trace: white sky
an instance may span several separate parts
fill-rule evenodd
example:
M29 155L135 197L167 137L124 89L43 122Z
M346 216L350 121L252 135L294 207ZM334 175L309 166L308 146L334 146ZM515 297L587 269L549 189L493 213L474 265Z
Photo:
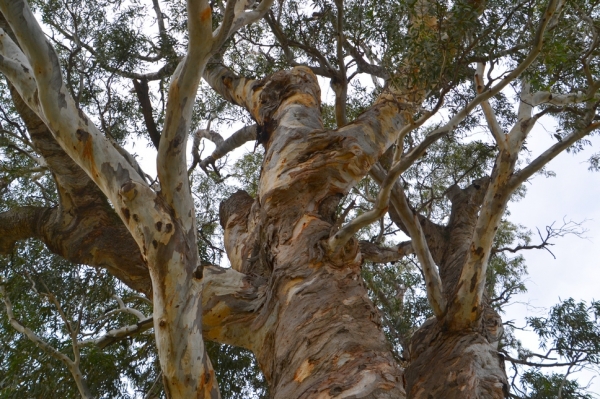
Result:
M592 153L599 151L600 138L592 138L593 146L578 154L562 153L549 164L548 169L556 172L556 177L535 176L528 185L528 193L524 199L509 206L511 221L521 224L534 231L537 226L543 233L546 226L555 221L561 226L563 218L577 222L587 220L583 226L588 230L583 239L572 235L554 240L555 245L551 249L557 259L544 250L533 250L521 252L525 257L529 272L527 283L528 292L517 296L516 303L509 307L503 316L503 320L515 320L517 326L524 326L526 316L546 316L548 309L562 300L572 297L576 302L600 299L598 284L600 274L600 173L588 171L588 165L586 161ZM538 129L533 133L529 142L531 148L540 151L555 143L550 133ZM517 332L517 336L530 350L537 351L537 341L534 333ZM598 374L594 372L584 371L575 376L583 387ZM600 379L592 380L591 391L600 395ZM538 244L534 237L533 244Z

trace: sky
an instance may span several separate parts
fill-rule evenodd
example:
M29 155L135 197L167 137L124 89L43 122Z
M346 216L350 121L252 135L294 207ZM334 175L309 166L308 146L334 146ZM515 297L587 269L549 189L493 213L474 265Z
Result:
M584 222L582 227L587 230L582 237L571 235L555 239L551 250L557 259L545 250L532 250L520 252L525 256L529 274L526 284L528 291L515 297L515 303L508 307L503 320L515 320L517 326L524 326L525 317L546 316L548 309L562 300L570 298L588 303L594 299L600 299L598 284L600 276L600 172L589 171L587 160L595 151L599 151L600 139L592 138L593 146L577 154L562 153L549 163L548 169L556 173L556 177L547 178L541 175L535 176L527 185L527 196L519 202L509 205L510 221L523 225L535 232L536 226L543 232L546 226L556 222L555 226L562 224L563 219L567 221ZM550 133L539 128L530 135L529 144L536 154L554 144L555 140ZM600 395L600 379L595 372L583 371L576 376L582 386L591 381L591 391ZM534 351L538 350L536 336L531 332L517 331L516 335L528 348Z

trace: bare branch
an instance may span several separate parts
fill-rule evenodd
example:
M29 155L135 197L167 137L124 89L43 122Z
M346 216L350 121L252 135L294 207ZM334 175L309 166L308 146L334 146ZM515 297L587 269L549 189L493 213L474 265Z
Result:
M596 100L600 99L600 94L596 93L590 96L589 93L578 92L565 94L560 94L548 92L537 92L523 98L533 106L538 106L544 104L562 106L582 103L588 101L596 99Z
M133 325L126 326L108 331L106 334L98 338L88 340L80 341L78 346L95 345L101 349L103 349L112 344L141 333L153 328L153 318L149 317L142 320Z
M224 43L229 36L234 20L237 16L236 14L240 13L239 7L242 13L247 0L227 0L221 25L217 28L213 34L213 44L212 51L218 51Z
M487 100L481 102L481 106L483 111L489 128L499 148L502 149L506 147L506 136L498 122L494 111ZM483 76L485 69L485 65L482 63L478 63L477 70L475 77L475 82L477 93L480 95L484 88Z
M346 69L343 44L346 40L343 32L344 30L344 4L343 0L335 0L337 11L337 16L335 28L337 32L337 41L336 46L338 69L336 78L331 80L331 86L336 94L335 103L335 113L337 126L341 127L347 124L347 114L346 109L348 86L348 80L346 74Z
M193 105L198 86L205 66L208 60L213 43L212 34L212 14L210 6L207 0L188 1L188 30L189 36L188 53L178 66L171 80L167 104L165 123L159 146L157 160L157 170L159 179L161 183L161 192L168 205L172 207L176 217L181 220L184 230L188 231L193 228L194 218L193 203L186 171L187 167L185 156L187 139Z
M484 101L488 100L497 94L504 88L522 74L533 62L537 57L541 51L543 44L544 33L552 16L564 5L565 0L552 0L548 5L536 32L532 47L528 55L516 68L509 72L496 84L492 87L486 89L472 100L462 109L458 112L445 124L429 133L421 143L403 156L403 168L407 169L417 159L422 156L429 146L443 136L453 130L469 115L472 110ZM404 127L401 133L404 129L411 130L423 124L431 115L431 113L427 113L415 122Z
M203 170L207 171L207 166L212 165L216 172L215 162L216 161L247 142L257 139L257 124L253 125L244 127L234 133L224 141L221 136L214 132L206 130L198 130L195 135L193 151L196 150L193 154L194 161L188 172L192 170L198 164ZM206 138L216 144L216 147L212 154L203 160L198 159L201 158L197 152L196 137Z
M512 363L517 364L525 365L533 367L557 367L570 366L580 363L576 361L574 362L559 362L551 363L531 362L526 360L520 359L516 359L512 357L505 353L502 354L504 358Z
M138 98L148 133L155 149L159 149L160 135L158 131L156 123L154 120L152 106L150 99L149 92L148 81L145 79L142 80L132 79L135 91Z
M158 0L152 0L154 12L155 12L157 20L157 24L159 29L159 33L161 37L166 37L167 34L165 25L164 20L163 14L160 8L160 5Z
M344 40L344 47L349 53L353 59L356 63L357 69L359 73L366 73L381 79L387 80L391 77L388 72L385 68L375 64L373 64L364 59L360 51L347 40Z
M427 295L430 303L437 318L441 319L446 312L446 300L444 296L440 276L427 244L427 242L417 214L412 211L402 190L398 190L396 195L391 198L392 204L396 209L411 238L412 247L422 267L427 289ZM378 170L372 175L382 177L387 175L378 164L372 168ZM399 170L400 162L395 167ZM385 179L381 184L385 184Z
M136 309L126 306L121 298L113 294L113 298L118 302L119 308L111 310L95 320L91 321L92 324L118 313L127 313L132 315L136 317L140 322L148 318Z
M414 253L411 241L402 242L392 247L382 247L368 241L360 240L359 245L364 262L381 263L395 262L409 255Z
M230 29L229 34L230 35L237 31L241 28L246 25L252 24L260 19L265 16L269 9L273 5L274 0L262 0L256 8L252 10L236 13L236 17ZM237 0L241 3L246 3L248 0ZM244 7L239 10L243 11Z
M204 138L209 140L215 144L217 146L221 145L224 141L223 137L218 133L215 132L211 130L210 131L208 126L207 129L200 129L196 130L193 134L194 137L198 137L200 139Z
M223 21L219 27L213 32L213 43L212 52L218 51L227 39L234 33L244 26L253 23L264 17L275 0L262 0L257 7L248 11L245 10L250 1L248 0L228 0L224 11Z
M587 127L573 132L552 146L533 161L527 166L514 174L510 181L510 188L515 189L543 167L545 165L563 151L580 139L588 135L593 131L600 128L600 122L589 123Z

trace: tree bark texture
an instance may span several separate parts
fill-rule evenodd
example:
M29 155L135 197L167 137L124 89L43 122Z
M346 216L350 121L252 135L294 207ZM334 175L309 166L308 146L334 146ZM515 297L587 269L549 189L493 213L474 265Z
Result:
M306 68L296 68L291 71L278 73L263 81L244 82L230 77L226 71L211 82L222 83L237 96L237 102L252 105L266 151L257 199L253 199L244 192L238 192L221 206L221 222L225 230L225 245L233 268L248 275L261 275L266 281L267 297L252 326L263 339L252 348L276 398L329 398L337 397L404 398L402 371L394 359L383 334L377 310L369 299L360 274L361 257L358 242L353 240L335 252L330 252L324 243L331 233L337 204L352 182L361 177L375 161L381 149L362 150L358 143L366 129L353 128L357 135L341 131L324 131L319 112L320 91L314 75Z

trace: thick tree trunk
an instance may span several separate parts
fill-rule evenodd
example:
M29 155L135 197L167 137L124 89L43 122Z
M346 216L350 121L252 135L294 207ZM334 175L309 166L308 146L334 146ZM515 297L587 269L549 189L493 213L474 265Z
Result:
M422 326L412 337L410 349L410 366L406 369L407 393L409 398L420 399L436 398L459 399L500 399L506 397L508 390L507 380L504 368L504 362L497 352L498 336L494 338L486 337L486 331L451 331L436 320L431 319ZM490 323L496 325L500 318L495 319L495 312L490 312ZM489 341L496 338L496 342Z
M255 263L267 263L255 271L270 273L268 285L268 299L254 328L265 328L264 341L254 349L260 365L269 383L274 398L358 397L371 398L404 398L401 369L397 366L381 328L377 310L369 299L360 274L361 259L357 243L353 240L340 254L328 256L321 247L321 240L329 235L332 226L318 214L294 212L295 206L283 200L274 209L264 228L278 234L259 243L263 253L256 256ZM235 211L240 209L244 193L239 193L221 206L222 219L230 232L244 222ZM260 208L256 200L251 214L258 215L271 212Z
M406 370L406 388L408 397L418 399L426 398L473 399L500 399L506 397L508 390L507 380L503 360L497 350L503 331L501 318L485 301L480 318L471 328L454 328L452 314L446 313L444 320L430 319L413 334L408 351L409 365ZM466 190L453 185L447 194L452 204L452 211L448 225L444 228L431 223L425 223L432 254L440 268L443 287L450 300L457 290L463 266L469 253L471 240L476 227L480 208L489 185L489 178L474 181Z
M324 132L319 111L319 87L313 74L304 67L278 73L263 81L249 81L235 77L225 70L217 68L210 71L209 79L230 99L249 108L259 125L259 138L266 148L258 194L254 200L241 191L221 205L221 222L225 231L225 246L233 268L248 275L260 275L267 280L265 305L259 310L253 327L263 339L254 344L253 350L268 381L274 398L327 398L332 397L405 398L402 372L383 333L377 310L369 299L359 271L362 259L357 240L352 239L339 248L330 249L326 241L334 232L335 211L343 193L365 174L391 140L380 139L377 146L368 144L373 136L384 135L388 126L377 120L377 115L397 111L396 105L381 104L377 112L365 115L361 121L337 131Z

